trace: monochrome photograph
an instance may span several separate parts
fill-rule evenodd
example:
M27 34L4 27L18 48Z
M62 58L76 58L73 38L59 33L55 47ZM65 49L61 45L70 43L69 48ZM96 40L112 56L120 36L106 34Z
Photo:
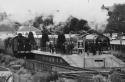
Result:
M125 82L125 0L0 0L0 82Z

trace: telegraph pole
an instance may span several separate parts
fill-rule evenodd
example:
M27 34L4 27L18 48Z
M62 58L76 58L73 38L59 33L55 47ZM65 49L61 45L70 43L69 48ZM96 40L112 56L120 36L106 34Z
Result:
M85 69L85 63L86 65L85 61L86 63L85 58L85 48L86 36L90 33L86 33L86 34L82 36L83 38L84 50L84 56L83 60L84 64L83 62L84 65L83 65Z
M84 69L85 67L85 46L86 36L83 37L84 42L83 40L84 44L83 42L84 46Z

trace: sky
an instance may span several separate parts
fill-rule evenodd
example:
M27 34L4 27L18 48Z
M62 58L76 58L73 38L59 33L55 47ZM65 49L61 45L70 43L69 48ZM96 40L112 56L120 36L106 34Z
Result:
M0 0L0 11L4 11L11 15L10 18L18 21L21 22L28 21L26 20L32 19L37 16L42 14L42 15L46 16L50 14L53 14L54 16L54 22L57 23L61 21L65 21L70 15L74 16L80 19L85 19L89 21L92 21L98 23L106 23L106 19L108 18L107 13L105 10L101 10L100 8L103 4L107 6L111 6L115 3L125 3L125 0Z

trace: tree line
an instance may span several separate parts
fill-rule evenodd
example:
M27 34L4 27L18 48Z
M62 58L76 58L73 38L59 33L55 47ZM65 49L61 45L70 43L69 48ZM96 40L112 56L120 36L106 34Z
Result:
M114 4L112 7L113 10L110 10L110 8L104 8L108 10L108 15L109 17L107 21L108 21L107 27L105 31L106 32L114 33L112 32L122 33L123 32L124 34L125 30L125 4Z

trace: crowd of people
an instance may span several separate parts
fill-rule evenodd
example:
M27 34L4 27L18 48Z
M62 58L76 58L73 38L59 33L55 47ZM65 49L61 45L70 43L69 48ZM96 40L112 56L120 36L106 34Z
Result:
M99 36L94 40L90 41L86 41L85 46L85 50L89 56L88 52L94 53L92 54L95 55L97 54L97 50L99 53L98 52L99 55L103 54L103 51L109 51L110 49L110 42L109 38L108 38L104 36Z
M55 41L53 41L53 40L49 38L47 34L42 34L42 38L40 40L40 46L42 51L50 51L51 53L55 53L53 52L57 53L68 54L72 54L72 51L74 47L74 45L73 41L67 41L64 34L62 33L61 32L58 36L57 40Z

